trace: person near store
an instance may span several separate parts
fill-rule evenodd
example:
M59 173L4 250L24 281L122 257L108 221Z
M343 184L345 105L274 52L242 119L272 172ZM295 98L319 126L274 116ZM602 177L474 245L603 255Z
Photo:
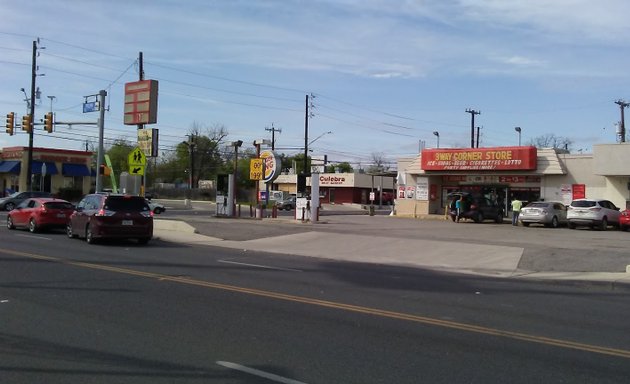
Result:
M517 227L518 223L518 219L522 207L522 203L519 199L515 198L514 198L511 203L513 216L512 214L512 225Z
M456 211L456 222L459 222L462 208L462 197L458 197L455 203Z

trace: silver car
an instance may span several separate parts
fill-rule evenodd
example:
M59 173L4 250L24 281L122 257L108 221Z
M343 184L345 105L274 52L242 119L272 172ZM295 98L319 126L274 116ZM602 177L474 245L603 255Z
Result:
M569 228L573 229L577 226L587 226L591 228L597 227L601 230L606 230L610 224L619 228L620 209L611 202L607 200L599 199L576 199L569 205L567 215Z
M557 228L558 226L567 224L567 209L565 205L560 202L548 201L540 201L536 202L533 202L522 208L519 219L523 226L528 226L531 224L541 224L547 227Z

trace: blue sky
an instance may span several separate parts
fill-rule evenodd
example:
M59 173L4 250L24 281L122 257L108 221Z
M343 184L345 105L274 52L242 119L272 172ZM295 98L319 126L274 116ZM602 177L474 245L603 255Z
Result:
M276 146L284 153L300 152L304 144L305 95L314 94L312 117L309 121L309 141L320 136L311 146L315 155L327 154L330 160L369 165L373 153L383 153L388 161L417 154L420 139L429 147L436 146L435 130L440 133L440 147L469 147L471 118L466 108L482 111L474 123L481 127L480 146L516 145L519 139L513 127L521 126L523 144L540 135L553 134L574 140L573 151L590 152L593 144L616 142L615 123L620 120L620 111L614 100L630 99L629 38L630 2L619 0L513 0L474 0L397 1L393 0L173 1L148 1L0 0L3 18L0 28L0 104L3 115L13 110L20 118L27 108L20 88L30 89L32 40L40 39L37 83L43 95L35 117L41 120L51 105L59 121L97 121L97 113L82 114L83 97L105 88L109 94L105 128L106 138L135 140L136 128L122 124L124 83L137 80L137 56L143 51L145 78L160 81L158 123L148 127L160 128L160 147L165 153L186 137L194 123L204 129L223 124L229 133L228 141L241 139L250 146L254 139L271 137L264 128L273 126L283 131L276 135ZM36 131L35 146L83 149L86 139L96 143L97 129L93 126L58 126L54 134ZM28 145L27 134L9 136L1 132L0 147Z

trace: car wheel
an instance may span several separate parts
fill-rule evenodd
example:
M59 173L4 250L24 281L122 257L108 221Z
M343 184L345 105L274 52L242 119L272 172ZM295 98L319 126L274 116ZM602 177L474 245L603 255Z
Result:
M95 243L95 239L93 236L93 234L92 229L90 224L88 224L86 228L86 233L85 231L86 237L86 242L89 244L93 244Z
M70 238L74 238L75 236L75 234L73 232L71 223L68 223L66 227L66 233L69 239Z
M10 229L15 229L15 227L12 220L11 216L8 216L7 219L7 228Z
M36 233L38 229L35 221L32 217L29 221L29 223L28 228L31 233Z
M474 221L477 223L481 223L484 219L484 217L482 213L480 211L475 217Z
M551 223L551 227L554 228L558 228L559 224L558 218L555 215L552 219Z
M607 218L605 217L604 217L601 222L599 229L603 231L607 230L608 226Z
M144 238L139 238L137 239L138 243L138 244L142 245L146 245L149 242L150 238L146 237Z
M529 227L530 223L528 222L521 222L524 227Z
M501 223L503 222L503 216L501 212L500 211L497 215L496 219L495 217L495 222L500 224Z
M620 225L620 230L622 231L626 231L628 230L628 226L622 225Z
M11 202L10 202L6 204L5 207L6 210L9 211L13 210L15 208L15 204Z
M574 229L576 228L576 224L569 222L568 221L568 225L567 223L569 229Z
M160 208L156 207L155 209L154 207L153 213L156 214L160 214Z

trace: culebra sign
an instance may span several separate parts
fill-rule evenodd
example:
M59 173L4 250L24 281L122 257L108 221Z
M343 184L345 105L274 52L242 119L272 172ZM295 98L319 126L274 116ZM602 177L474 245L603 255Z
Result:
M523 147L508 147L457 149L426 149L422 151L421 162L421 168L426 171L455 170L453 171L478 170L535 170L537 167L537 147L529 146Z
M342 187L354 187L354 179L353 175L349 174L319 174L319 186L333 187L337 186Z

